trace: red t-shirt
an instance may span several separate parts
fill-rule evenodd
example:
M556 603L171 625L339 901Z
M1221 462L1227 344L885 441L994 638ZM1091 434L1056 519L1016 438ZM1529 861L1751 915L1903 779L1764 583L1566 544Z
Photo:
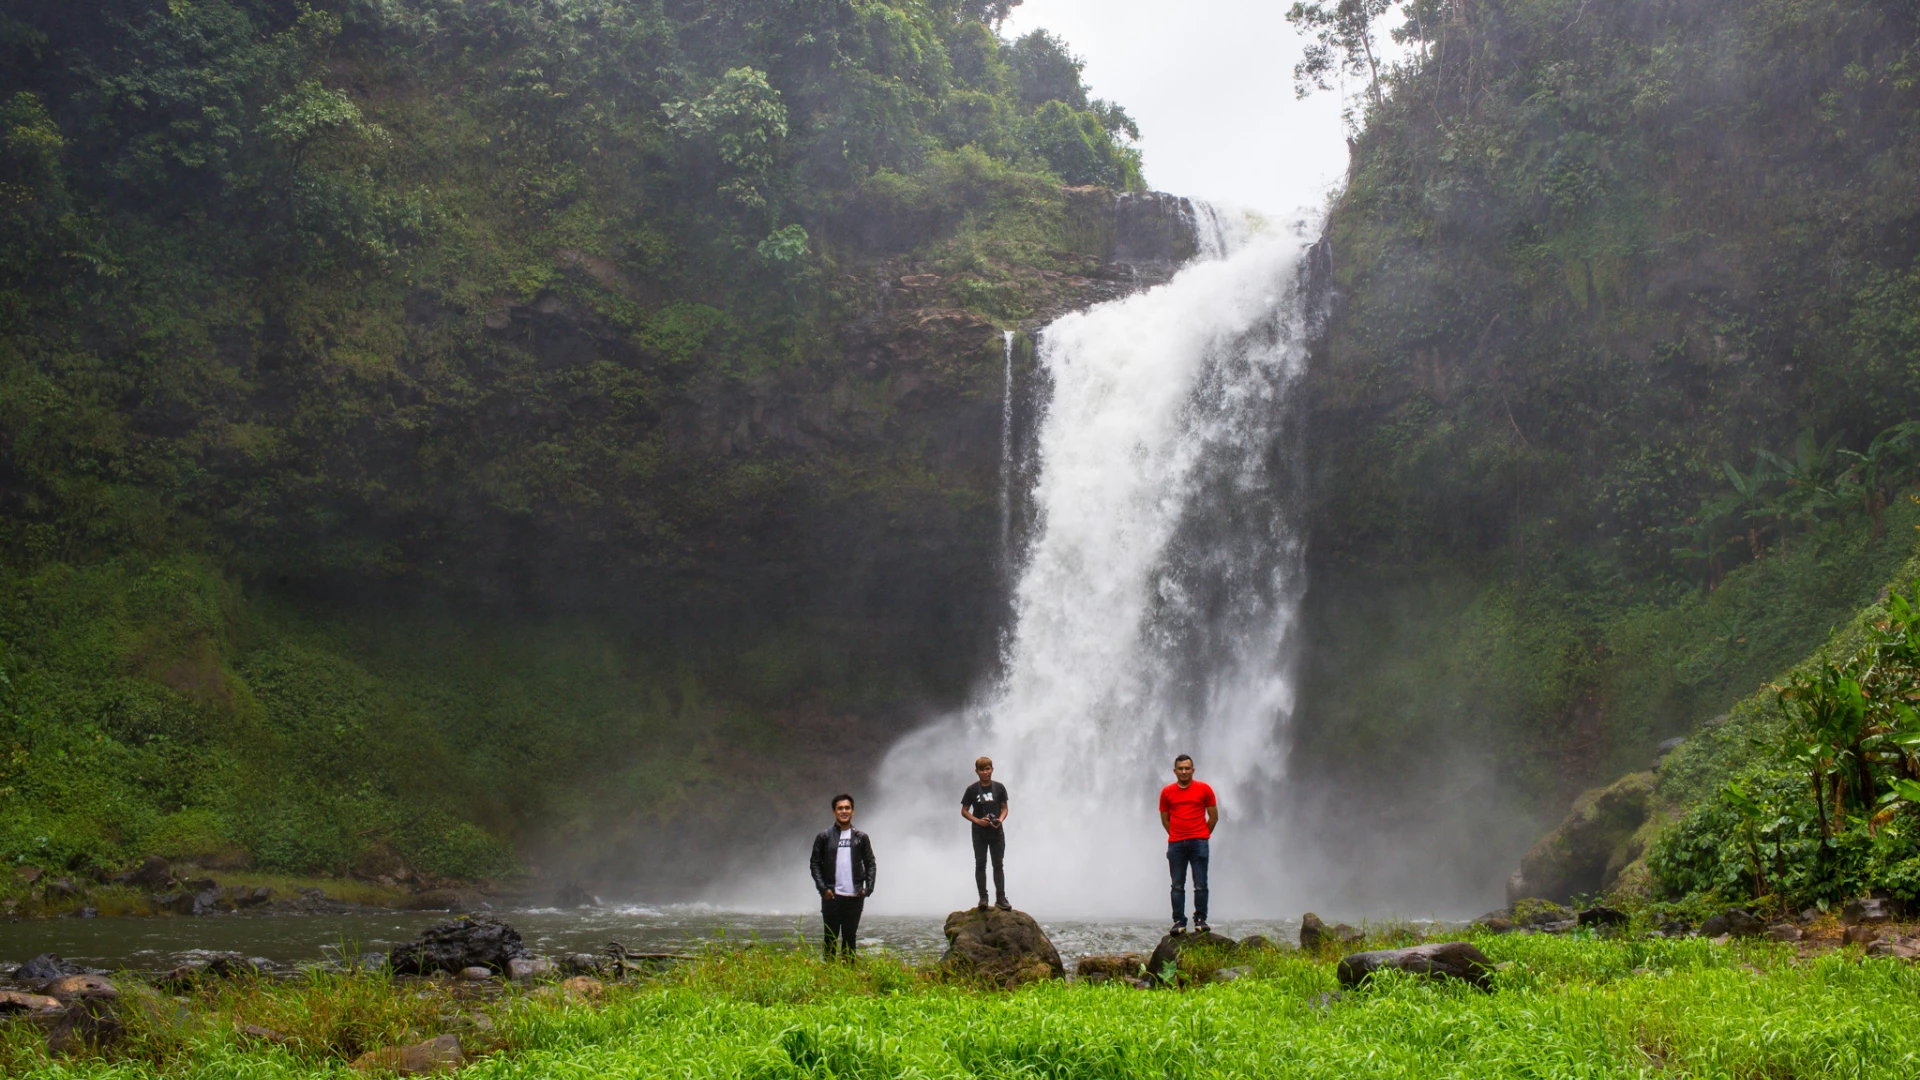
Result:
M1169 843L1190 839L1207 839L1210 835L1206 819L1206 808L1218 805L1213 791L1206 783L1194 780L1183 790L1177 783L1166 785L1160 794L1159 809L1169 815Z

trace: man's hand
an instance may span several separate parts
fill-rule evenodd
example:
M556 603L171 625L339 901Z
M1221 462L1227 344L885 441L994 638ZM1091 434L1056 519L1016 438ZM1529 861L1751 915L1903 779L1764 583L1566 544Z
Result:
M822 898L829 900L834 897L834 892L830 889L822 889Z

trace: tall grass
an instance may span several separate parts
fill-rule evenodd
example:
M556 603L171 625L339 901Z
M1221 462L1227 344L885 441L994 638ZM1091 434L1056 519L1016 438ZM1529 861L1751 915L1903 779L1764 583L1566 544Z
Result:
M1329 999L1337 984L1326 960L1282 951L1253 958L1247 977L1184 991L1140 991L1120 985L1049 983L1006 994L944 984L884 955L848 965L823 964L802 953L757 948L714 956L652 981L617 989L597 1006L514 992L488 1006L500 1021L491 1052L462 1073L478 1080L570 1080L574 1078L928 1078L1295 1077L1304 1078L1899 1077L1920 1075L1920 969L1843 952L1805 961L1786 946L1657 940L1611 941L1506 936L1476 940L1502 966L1493 993L1399 977ZM401 1039L433 1035L451 990L354 976L299 985L218 991L195 1004L225 1022L202 1022L165 1053L61 1061L15 1056L10 1073L34 1080L74 1077L291 1078L342 1074L344 1052L251 1043L234 1034L233 1017L269 1015L262 999L278 999L283 1023L327 1012L319 997L347 994L366 1037Z

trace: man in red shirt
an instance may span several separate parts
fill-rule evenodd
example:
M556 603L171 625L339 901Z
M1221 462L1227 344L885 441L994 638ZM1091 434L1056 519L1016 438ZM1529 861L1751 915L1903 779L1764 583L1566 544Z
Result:
M1172 934L1181 935L1187 930L1185 887L1190 867L1194 889L1194 929L1200 933L1207 933L1209 840L1219 818L1216 796L1208 784L1193 781L1194 765L1190 756L1183 754L1174 759L1175 783L1165 786L1160 793L1159 806L1161 820L1168 833L1168 860L1171 874Z

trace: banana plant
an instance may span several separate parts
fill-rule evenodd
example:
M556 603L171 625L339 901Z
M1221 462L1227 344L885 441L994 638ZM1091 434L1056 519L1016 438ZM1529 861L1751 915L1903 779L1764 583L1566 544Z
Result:
M1734 810L1740 819L1740 828L1747 852L1750 871L1753 877L1756 897L1765 896L1768 891L1759 850L1758 833L1765 810L1757 800L1738 781L1729 781L1723 788L1721 793L1723 802Z
M1742 512L1746 526L1746 537L1752 557L1757 561L1764 556L1762 519L1768 514L1768 486L1776 477L1764 470L1757 461L1752 471L1744 474L1730 462L1722 462L1722 471L1733 488L1733 502Z
M1875 436L1865 451L1841 450L1838 455L1851 463L1836 484L1836 496L1843 505L1858 505L1866 512L1871 522L1871 534L1876 539L1883 533L1882 515L1889 501L1891 487L1903 470L1910 467L1916 438L1920 433L1920 422L1909 421L1888 428Z
M1784 457L1763 448L1756 448L1756 455L1773 466L1776 478L1785 482L1786 487L1776 500L1777 512L1784 523L1801 523L1810 528L1821 512L1834 506L1837 501L1833 483L1832 466L1838 454L1839 435L1821 445L1810 429L1801 432L1794 445L1792 457ZM1787 533L1783 524L1781 539L1784 550Z

